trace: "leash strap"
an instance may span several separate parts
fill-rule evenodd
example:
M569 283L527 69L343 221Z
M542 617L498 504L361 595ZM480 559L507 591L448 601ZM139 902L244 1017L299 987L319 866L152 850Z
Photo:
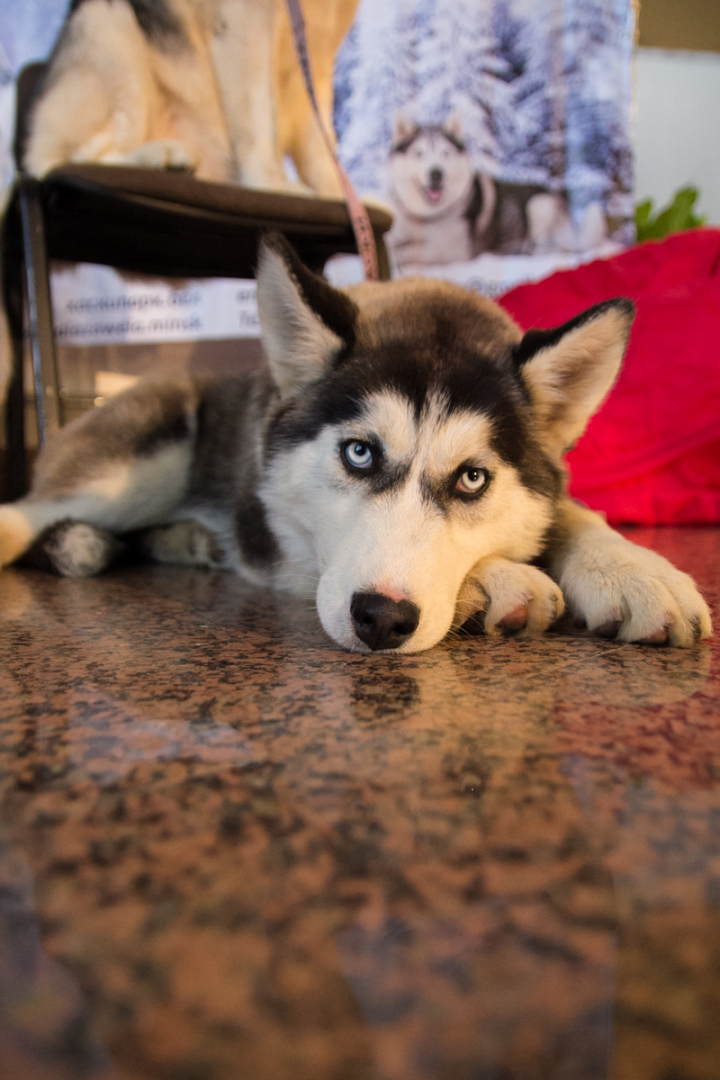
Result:
M366 279L370 281L378 280L378 262L375 240L367 211L359 199L345 170L338 158L333 141L322 119L317 102L310 64L305 21L300 0L285 0L292 29L297 54L309 98L326 146L334 162L346 200L357 245L364 267Z

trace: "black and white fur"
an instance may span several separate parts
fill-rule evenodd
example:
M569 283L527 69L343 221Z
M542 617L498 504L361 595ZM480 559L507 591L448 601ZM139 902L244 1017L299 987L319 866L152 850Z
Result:
M628 641L662 642L684 647L711 633L708 609L690 579L655 553L635 546L566 497L562 457L607 394L619 370L634 313L629 300L617 299L595 306L560 328L523 333L494 303L453 285L420 279L361 285L343 294L304 268L284 240L270 237L262 247L258 273L258 302L268 363L254 374L231 379L141 384L69 425L49 444L39 459L32 491L24 500L0 508L0 564L9 564L34 549L65 575L85 575L101 571L130 533L154 559L231 569L256 584L312 595L328 636L348 650L413 652L429 648L460 625L490 634L512 629L536 634L552 624L566 605L592 629Z

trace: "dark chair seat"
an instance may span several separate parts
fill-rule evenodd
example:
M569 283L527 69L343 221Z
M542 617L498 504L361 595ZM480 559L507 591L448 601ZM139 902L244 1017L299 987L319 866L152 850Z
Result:
M169 276L204 276L253 277L259 236L267 229L278 229L288 236L307 265L319 270L332 254L357 252L346 204L342 201L263 191L199 180L184 172L131 167L86 164L65 166L52 172L36 187L43 215L47 251L50 258L103 263L127 270ZM381 275L388 273L382 237L393 221L390 214L378 208L367 208L381 255ZM11 202L10 219L18 210Z

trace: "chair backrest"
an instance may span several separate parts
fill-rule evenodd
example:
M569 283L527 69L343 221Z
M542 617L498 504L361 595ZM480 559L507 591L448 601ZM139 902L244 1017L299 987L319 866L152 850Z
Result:
M32 109L41 91L44 78L48 65L43 62L35 62L22 67L17 80L17 87L15 129L13 144L13 153L18 172L22 172L25 149L29 133L29 126Z

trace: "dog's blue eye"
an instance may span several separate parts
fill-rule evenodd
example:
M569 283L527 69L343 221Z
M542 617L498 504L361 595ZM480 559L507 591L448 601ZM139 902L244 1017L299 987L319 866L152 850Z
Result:
M374 462L374 455L372 449L367 443L360 441L352 441L345 444L343 448L343 454L349 465L356 469L366 470L371 468Z
M464 470L458 478L455 486L455 490L461 493L470 494L475 494L479 492L486 486L489 479L489 474L486 469L478 467L471 467Z

